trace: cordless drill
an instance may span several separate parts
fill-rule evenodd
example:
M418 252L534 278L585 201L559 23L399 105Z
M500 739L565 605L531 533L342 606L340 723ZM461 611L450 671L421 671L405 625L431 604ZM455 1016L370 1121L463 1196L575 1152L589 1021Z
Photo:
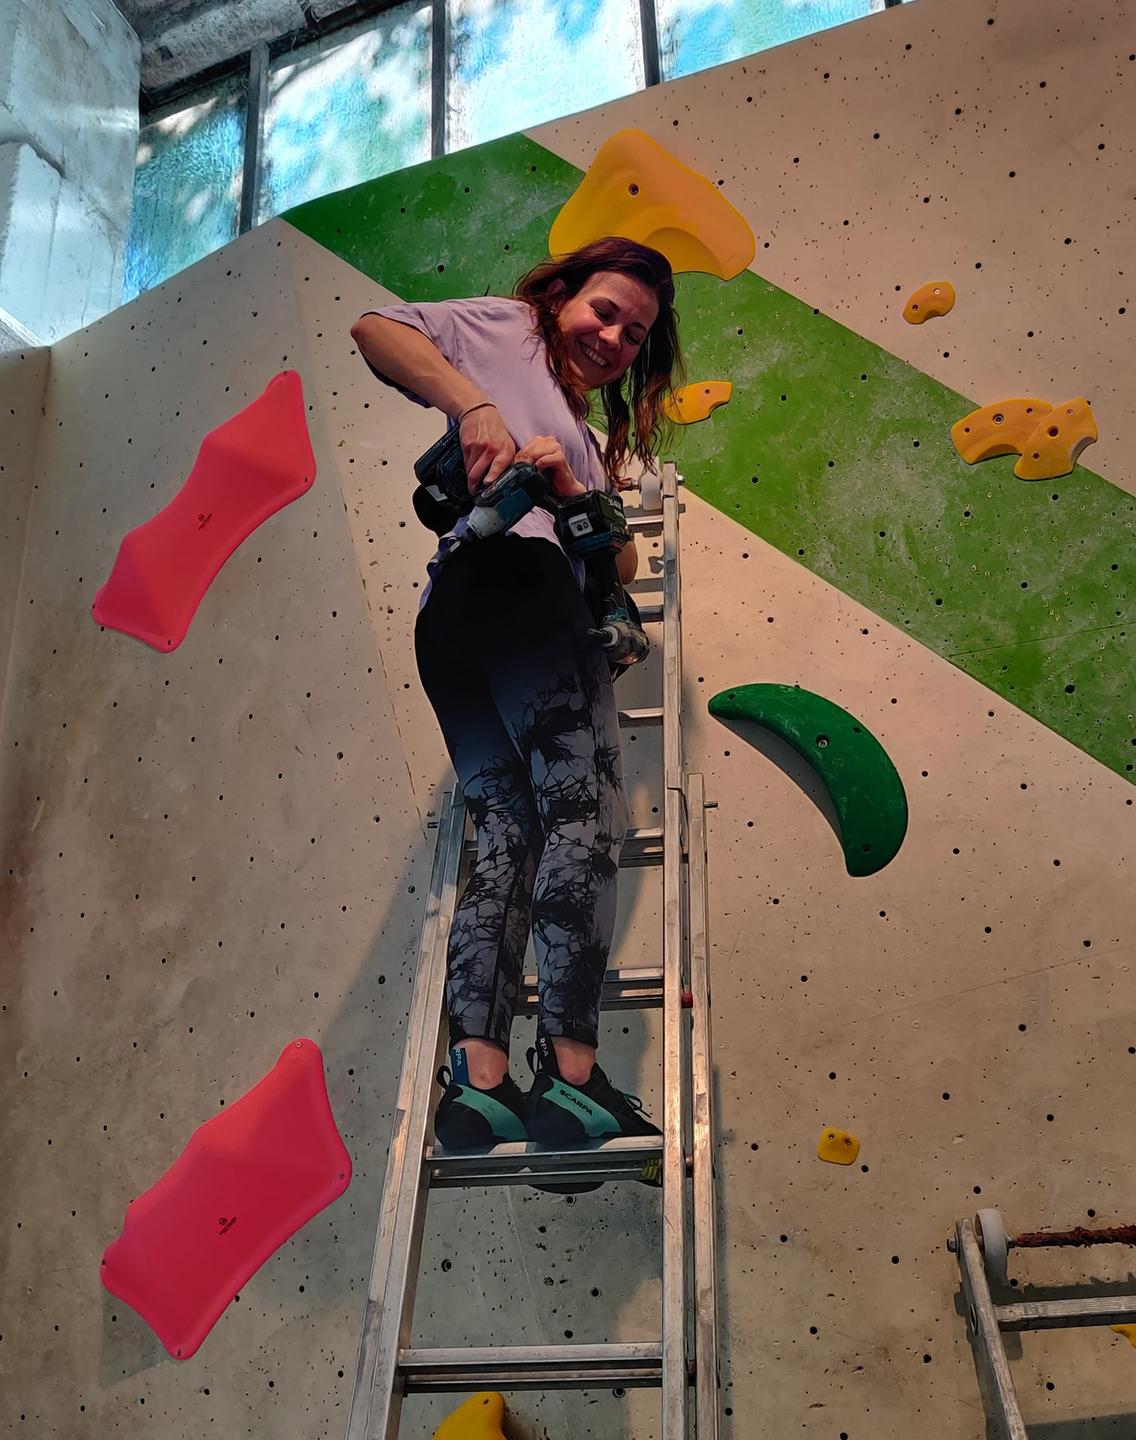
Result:
M511 465L490 485L471 495L457 426L451 428L415 462L414 468L419 484L413 496L414 509L422 522L440 536L455 530L459 545L470 539L483 539L505 532L537 504L550 507L547 483L537 467L523 463Z
M414 467L419 483L412 500L419 519L439 536L454 531L456 546L507 532L530 509L538 505L554 514L557 533L566 552L581 559L585 567L585 594L597 624L589 633L598 638L610 664L617 671L644 660L650 643L640 624L637 611L619 580L615 557L630 537L620 496L594 490L562 501L551 495L541 472L531 464L519 463L509 466L494 482L471 497L457 427L453 427L416 462Z

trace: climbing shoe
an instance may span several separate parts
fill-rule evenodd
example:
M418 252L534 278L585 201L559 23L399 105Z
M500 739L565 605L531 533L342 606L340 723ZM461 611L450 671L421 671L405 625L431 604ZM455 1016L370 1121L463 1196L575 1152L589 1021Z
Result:
M450 1050L450 1069L444 1066L439 1069L437 1079L445 1091L435 1113L434 1128L438 1143L444 1150L455 1151L487 1148L506 1141L524 1141L528 1139L524 1121L525 1097L509 1074L493 1089L481 1090L470 1084L467 1059L464 1049Z
M529 1137L543 1145L559 1148L567 1144L618 1136L660 1136L662 1132L644 1115L641 1100L615 1089L597 1062L588 1081L577 1086L561 1078L552 1042L547 1036L538 1035L536 1048L528 1051L529 1062L534 1071L534 1082L526 1098L525 1122ZM655 1158L646 1162L638 1178L643 1184L661 1186L661 1159ZM597 1188L603 1181L563 1187L566 1193Z

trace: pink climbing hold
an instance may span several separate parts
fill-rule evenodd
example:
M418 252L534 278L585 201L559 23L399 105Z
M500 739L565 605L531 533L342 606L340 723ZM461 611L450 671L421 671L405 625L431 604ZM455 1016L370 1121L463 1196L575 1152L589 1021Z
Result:
M293 370L275 376L258 399L204 436L192 471L176 496L156 515L129 532L123 539L110 577L97 593L91 612L99 625L119 630L164 651L172 651L182 642L204 593L227 559L248 535L275 512L304 494L315 480L316 466L307 427L300 376Z
M342 1194L351 1180L351 1162L338 1131L328 1102L321 1052L311 1039L297 1039L288 1045L271 1071L237 1102L199 1127L173 1165L151 1188L128 1204L121 1234L104 1252L100 1273L104 1287L135 1310L150 1325L174 1359L192 1357L226 1307L256 1270L298 1229Z

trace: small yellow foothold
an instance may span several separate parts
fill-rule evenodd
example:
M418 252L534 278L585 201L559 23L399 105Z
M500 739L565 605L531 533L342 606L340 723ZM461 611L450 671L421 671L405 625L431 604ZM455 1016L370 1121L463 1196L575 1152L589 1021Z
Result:
M954 306L956 297L953 285L948 280L928 283L918 288L909 298L904 308L903 315L905 320L912 324L920 324L929 319L946 315Z
M1127 1339L1136 1349L1136 1324L1118 1324L1110 1326L1111 1330Z
M992 457L1009 453L1020 454L1042 419L1050 414L1053 408L1048 402L1038 397L1019 397L994 402L969 413L951 427L951 439L961 457L971 465Z
M706 419L715 409L729 401L732 393L732 383L727 381L704 381L686 385L667 396L663 406L663 411L666 418L677 424L689 424Z
M1014 468L1015 475L1022 480L1051 479L1071 473L1082 449L1098 439L1098 430L1088 401L1082 397L1053 406L1050 414L1044 417L1021 447L1021 457Z
M496 1392L477 1392L446 1418L435 1432L434 1440L506 1440L502 1429L505 1407L504 1397Z
M852 1164L858 1157L860 1150L860 1142L856 1136L838 1129L826 1127L821 1133L817 1148L817 1157L826 1162L845 1165Z

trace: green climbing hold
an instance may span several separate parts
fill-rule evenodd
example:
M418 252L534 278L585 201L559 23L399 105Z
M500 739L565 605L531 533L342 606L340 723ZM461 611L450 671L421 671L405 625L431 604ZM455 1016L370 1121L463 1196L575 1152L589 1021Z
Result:
M723 691L708 700L709 713L720 719L743 719L762 725L786 740L816 770L836 809L847 870L852 876L866 876L883 869L898 853L907 829L908 811L903 783L885 750L867 728L846 710L820 695L798 687L773 684L749 684Z

